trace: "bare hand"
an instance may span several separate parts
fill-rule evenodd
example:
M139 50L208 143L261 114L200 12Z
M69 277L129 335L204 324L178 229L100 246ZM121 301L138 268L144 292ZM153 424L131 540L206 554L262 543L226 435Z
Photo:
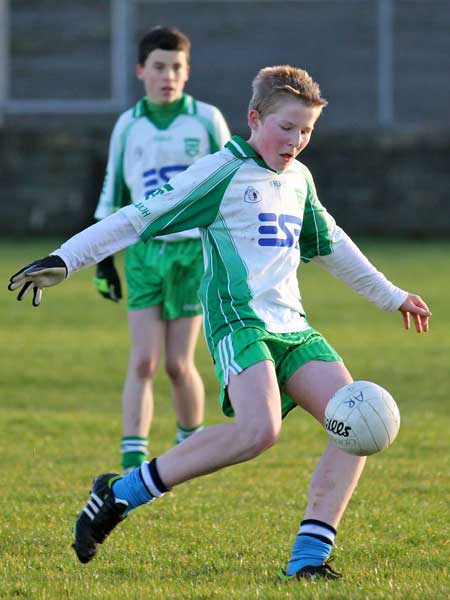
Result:
M406 330L410 330L410 315L412 316L417 333L428 332L429 328L429 319L432 314L427 305L420 296L413 294L408 294L408 296L399 309L402 314L404 326Z

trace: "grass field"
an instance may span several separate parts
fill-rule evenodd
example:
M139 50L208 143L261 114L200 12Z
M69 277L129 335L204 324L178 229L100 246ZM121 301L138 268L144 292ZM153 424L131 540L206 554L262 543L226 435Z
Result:
M97 559L88 565L79 564L70 548L72 523L86 499L93 475L119 468L118 444L121 433L120 394L127 361L128 338L125 307L104 301L91 288L92 269L76 275L60 287L44 292L43 304L38 310L5 291L9 275L27 262L46 254L57 245L51 241L0 244L0 274L4 290L0 295L2 351L1 369L0 598L93 600L246 599L433 599L450 598L449 461L450 320L448 302L450 291L450 243L361 243L368 256L398 285L421 294L433 309L432 332L421 336L403 331L400 315L380 312L314 265L301 270L303 298L312 324L322 331L343 356L355 379L371 379L387 387L398 401L403 423L394 447L371 459L340 527L335 551L336 569L346 576L341 582L294 583L275 587L274 574L286 561L303 511L309 478L327 437L317 424L298 409L286 419L279 444L258 459L181 486L158 503L137 511L107 540ZM157 455L172 445L174 422L167 382L161 372L156 385L156 414L150 449ZM216 402L217 387L202 339L198 349L198 363L207 388L207 423L223 421Z

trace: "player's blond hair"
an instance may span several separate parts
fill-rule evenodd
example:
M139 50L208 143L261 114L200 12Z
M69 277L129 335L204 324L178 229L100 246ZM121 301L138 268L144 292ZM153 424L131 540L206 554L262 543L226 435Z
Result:
M280 100L284 98L291 97L299 99L308 107L318 107L322 108L327 105L327 101L321 97L320 87L305 70L287 65L262 68L257 74L252 83L253 94L249 104L249 110L256 109L262 118L275 111Z

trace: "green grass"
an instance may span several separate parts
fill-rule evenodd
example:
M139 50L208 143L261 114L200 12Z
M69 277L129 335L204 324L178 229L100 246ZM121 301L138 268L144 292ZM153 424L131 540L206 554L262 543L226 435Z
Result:
M298 409L286 419L279 444L258 459L181 486L158 503L136 512L107 540L96 561L80 566L70 548L72 523L86 498L92 475L119 467L118 443L121 433L120 395L127 361L128 341L125 306L105 302L90 288L91 270L83 271L58 288L45 291L42 306L35 310L28 301L19 304L6 290L0 294L2 352L1 366L0 439L1 465L0 492L0 599L183 599L267 599L290 598L350 600L449 598L450 581L448 566L450 543L448 524L449 458L450 320L448 310L450 287L450 243L362 243L367 254L394 282L423 296L433 309L432 330L427 336L404 332L399 314L385 314L367 303L316 266L302 267L302 292L311 323L323 332L342 355L355 378L374 380L388 388L398 401L403 421L397 441L389 450L371 459L339 529L336 551L336 569L345 573L343 582L306 584L301 581L278 588L273 583L275 573L286 561L304 508L309 478L326 438L320 427ZM161 372L156 387L156 416L151 441L152 453L161 453L173 443L174 421L167 381ZM0 276L5 288L10 273L55 247L52 241L0 244ZM209 424L223 421L217 405L217 386L203 340L198 347L198 363L207 388L207 420Z

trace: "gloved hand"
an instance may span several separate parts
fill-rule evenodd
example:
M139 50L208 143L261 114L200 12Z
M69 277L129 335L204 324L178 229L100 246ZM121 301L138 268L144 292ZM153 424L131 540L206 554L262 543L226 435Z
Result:
M97 264L96 271L96 276L93 281L95 287L104 298L117 302L122 298L121 284L119 276L114 264L113 257L111 255Z
M15 274L11 276L8 288L11 292L22 287L17 297L18 302L22 300L30 290L33 290L33 297L32 304L36 307L40 305L42 297L42 288L56 285L64 280L68 274L68 270L64 261L59 256L51 255L35 261L24 267Z

